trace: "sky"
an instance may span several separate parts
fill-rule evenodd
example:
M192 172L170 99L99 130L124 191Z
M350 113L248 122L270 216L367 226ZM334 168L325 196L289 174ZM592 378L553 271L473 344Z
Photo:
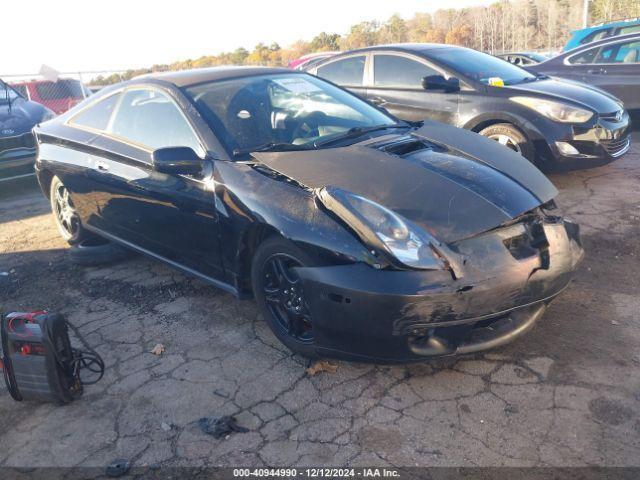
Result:
M496 0L449 0L445 2L434 0L228 0L221 2L206 0L175 0L171 2L160 0L105 0L94 2L71 0L31 0L27 3L30 14L21 13L2 23L2 38L12 40L5 46L0 62L0 75L37 73L43 63L61 72L129 69L216 54L243 46L250 50L259 42L269 44L275 41L284 47L299 39L309 40L322 31L345 34L351 25L366 20L384 20L397 13L408 19L418 12L431 12L444 7L451 8L488 4ZM13 5L3 7L2 17L8 15Z

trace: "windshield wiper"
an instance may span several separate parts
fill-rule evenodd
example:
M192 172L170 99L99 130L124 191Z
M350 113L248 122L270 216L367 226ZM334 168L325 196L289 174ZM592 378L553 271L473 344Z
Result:
M307 150L314 147L307 145L298 145L289 143L281 142L269 142L255 147L247 148L238 148L233 150L233 156L236 157L246 155L255 152L282 151L290 151Z
M412 125L408 123L395 123L393 124L384 124L365 127L353 127L348 130L337 135L338 136L333 136L324 140L316 140L313 144L317 147L330 144L334 142L351 138L356 138L368 133L391 128L412 128Z

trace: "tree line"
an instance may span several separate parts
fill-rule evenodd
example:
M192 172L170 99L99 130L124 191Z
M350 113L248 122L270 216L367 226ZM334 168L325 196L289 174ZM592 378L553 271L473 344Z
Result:
M95 77L91 83L97 85L106 85L129 79L142 74L158 71L169 71L223 65L253 65L286 66L290 61L308 53L323 51L343 51L378 44L410 42L444 43L464 46L491 53L520 50L557 51L565 44L573 30L581 28L583 15L583 0L500 0L488 6L438 10L434 13L416 13L410 20L394 15L385 21L364 21L351 26L346 34L322 32L310 40L299 40L285 48L276 43L268 44L260 43L251 51L241 47L233 51L127 71L122 74ZM616 19L640 17L640 0L591 0L589 6L589 24L605 23Z

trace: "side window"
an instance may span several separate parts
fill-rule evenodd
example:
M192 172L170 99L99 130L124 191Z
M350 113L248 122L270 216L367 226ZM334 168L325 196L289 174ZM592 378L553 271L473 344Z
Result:
M374 58L374 85L379 86L391 86L405 88L421 88L422 80L423 76L438 75L438 71L414 60L402 56L394 55L377 54Z
M584 64L588 64L592 63L596 56L599 50L599 46L588 50L586 50L569 58L568 61L569 64L579 65Z
M335 61L328 64L317 69L317 76L325 78L339 85L345 85L358 86L363 84L363 79L365 64L365 55L357 56Z
M581 40L580 43L582 45L589 43L608 37L613 30L610 28L606 28L604 29L598 30L591 33Z
M595 64L614 64L618 63L631 64L635 64L640 63L640 41L630 41L632 42L620 43L604 47L603 46L595 60Z
M107 97L101 100L77 114L68 122L72 125L76 125L90 128L102 131L106 131L110 119L114 109L117 104L121 94L117 93Z
M201 152L201 148L197 139L188 122L171 99L163 93L155 90L130 90L123 94L122 100L109 129L109 133L119 136L134 143L153 150L164 147L175 146L184 146L193 148L197 152Z
M619 34L617 35L624 35L637 32L640 32L640 25L634 25L632 26L624 27L620 28Z

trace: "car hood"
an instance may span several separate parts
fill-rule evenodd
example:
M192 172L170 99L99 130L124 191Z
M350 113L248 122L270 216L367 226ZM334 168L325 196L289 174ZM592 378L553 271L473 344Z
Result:
M0 103L0 137L9 136L14 136L29 132L33 127L42 117L42 107L22 99L17 99L12 102L11 107L5 102Z
M596 88L592 88L584 84L552 78L538 80L534 82L509 86L508 89L514 92L514 95L525 95L528 93L534 93L537 97L541 94L548 98L552 98L559 101L565 101L567 100L579 103L599 113L611 113L620 110L621 106L613 98Z
M252 155L261 163L311 189L333 185L368 198L391 209L424 228L437 238L448 243L457 241L494 228L552 199L558 192L540 171L524 158L502 146L475 133L428 121L422 128L409 135L386 135L345 147L291 152L257 152Z

